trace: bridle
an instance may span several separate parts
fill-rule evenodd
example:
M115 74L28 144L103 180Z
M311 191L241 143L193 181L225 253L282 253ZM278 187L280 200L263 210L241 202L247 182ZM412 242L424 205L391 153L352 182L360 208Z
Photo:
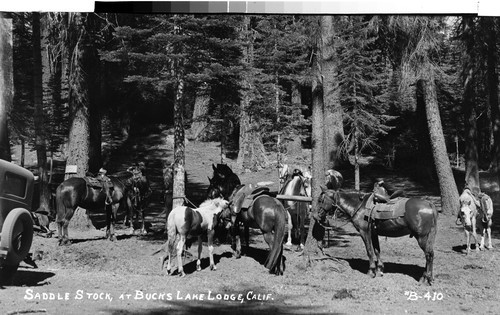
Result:
M339 211L345 212L341 206L339 205L337 201L338 201L340 197L340 193L338 190L334 190L335 193L333 198L324 193L321 194L323 200L320 200L320 205L319 209L325 211L323 212L328 213L327 208L326 210L323 206L324 202L324 198L328 198L331 202L332 206L332 208L339 209L341 210ZM357 213L361 210L363 204L363 200L356 209L351 216L353 218L355 217Z

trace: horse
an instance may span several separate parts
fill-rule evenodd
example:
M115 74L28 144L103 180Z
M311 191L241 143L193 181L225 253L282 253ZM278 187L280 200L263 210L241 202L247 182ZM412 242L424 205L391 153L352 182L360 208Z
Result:
M483 193L480 199L481 205L480 211L481 211L483 215L481 221L483 227L483 231L481 239L481 243L480 248L484 248L485 234L488 238L488 244L487 249L493 249L491 237L492 218L494 209L493 208L493 203L491 197Z
M305 242L306 235L305 228L305 221L308 213L309 205L307 202L303 202L288 200L282 200L283 205L287 211L289 220L288 225L288 236L286 246L291 248L292 244L292 230L295 229L295 237L299 243L297 249L299 251L303 249ZM311 196L311 192L310 177L305 177L300 169L295 169L291 175L285 181L279 192L280 195L295 196Z
M179 235L179 241L176 248L177 251L178 269L179 276L184 277L182 253L183 253L186 240L194 237L198 237L198 251L197 270L201 271L201 263L200 258L202 250L202 235L206 233L208 237L208 245L211 270L216 270L213 255L213 244L214 228L216 227L220 213L228 206L228 201L221 198L207 200L201 204L199 208L195 209L185 206L179 206L173 209L168 215L167 224L168 240L165 246L167 249L167 256L161 259L161 267L163 268L165 260L168 259L167 268L167 274L171 274L172 265L171 262L171 257L173 254L177 235Z
M375 208L369 207L370 200L373 200L373 194L367 194L361 195L358 191L354 192L346 192L338 190L327 189L321 185L322 192L319 197L318 204L318 211L320 219L324 219L327 213L333 210L338 209L347 215L365 243L365 245L369 260L369 268L368 275L374 277L378 274L383 275L383 271L384 265L380 258L380 249L378 236L395 237L400 237L408 234L412 237L415 237L420 247L425 254L426 262L426 266L420 281L422 283L432 284L433 280L433 265L434 253L433 249L437 228L437 221L438 213L434 204L428 201L417 198L399 198L398 202L402 207L402 211L401 216L384 219L372 219L371 214Z
M233 191L235 187L242 184L239 178L226 164L217 164L217 166L212 164L213 172L213 178L208 178L210 184L207 193L207 198L212 199L216 198L221 197L227 200Z
M263 234L264 238L270 249L268 256L265 262L265 267L269 269L269 272L278 275L282 275L285 268L285 259L283 256L283 242L285 234L286 222L286 212L280 201L266 194L261 194L255 197L253 197L257 191L264 192L269 189L261 188L256 190L250 185L239 185L233 191L229 199L229 211L225 219L231 219L231 233L233 237L233 246L236 258L241 258L241 245L239 225L243 222L244 228L244 235L246 243L246 250L248 253L249 243L249 226L260 229Z
M488 235L489 239L488 249L492 249L491 238L491 230L493 209L493 205L490 197L483 193L478 194L479 200L475 197L471 189L465 188L459 198L460 208L459 217L463 225L466 237L466 253L469 254L471 249L470 242L471 244L471 233L476 245L476 251L485 250L484 241L485 231ZM481 242L479 246L477 243L477 227L482 228Z
M77 207L81 207L90 210L96 210L105 208L106 216L106 237L112 241L116 240L114 227L117 211L120 205L127 206L130 212L132 211L132 205L130 200L128 191L131 179L133 174L126 171L113 176L109 176L107 181L103 181L101 187L91 187L84 178L76 177L69 178L61 183L56 190L56 203L57 211L56 220L58 227L59 245L65 245L70 243L68 232L68 225Z
M146 234L145 225L144 210L147 206L149 202L150 197L152 193L149 182L145 174L145 169L143 169L139 166L132 166L127 169L127 171L133 174L132 181L132 188L133 189L129 190L131 202L134 209L135 209L141 220L141 229L140 227L141 234ZM127 215L127 222L129 218ZM132 220L131 216L130 220Z

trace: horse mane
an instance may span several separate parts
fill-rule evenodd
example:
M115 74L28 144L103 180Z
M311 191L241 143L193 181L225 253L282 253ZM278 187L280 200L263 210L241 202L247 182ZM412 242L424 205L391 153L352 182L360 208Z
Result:
M216 208L220 207L221 202L225 201L224 199L219 197L219 198L212 199L208 199L201 203L198 209L203 208L207 208L212 206ZM221 207L220 212L222 209Z

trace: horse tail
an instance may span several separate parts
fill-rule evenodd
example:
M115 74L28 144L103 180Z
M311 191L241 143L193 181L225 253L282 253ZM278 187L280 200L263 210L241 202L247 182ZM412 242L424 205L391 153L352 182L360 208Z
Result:
M266 260L265 267L269 269L270 273L273 273L277 275L282 275L284 270L281 269L281 264L283 257L283 243L285 236L285 231L287 220L285 210L281 203L276 200L275 217L274 240L273 245L268 256Z
M168 237L167 250L167 254L172 255L175 251L175 242L176 238L177 230L175 222L175 209L168 214L167 225L167 231Z
M62 184L57 187L56 192L56 222L62 224L66 223L65 222L70 220L73 214L71 210L70 214L68 211L73 209L69 206L67 206L64 200L64 187Z

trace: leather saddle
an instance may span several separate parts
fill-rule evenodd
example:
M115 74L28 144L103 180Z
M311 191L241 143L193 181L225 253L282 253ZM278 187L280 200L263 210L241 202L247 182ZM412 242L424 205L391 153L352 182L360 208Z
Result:
M241 210L245 211L249 209L252 205L256 198L262 195L269 195L271 190L267 187L259 187L254 190L248 195L247 195L243 201L242 205Z
M377 198L375 193L372 193L368 199L365 206L367 209L369 215L365 216L365 220L385 220L398 218L404 216L405 212L405 208L406 202L410 199L403 197L398 197L381 202L377 202Z

